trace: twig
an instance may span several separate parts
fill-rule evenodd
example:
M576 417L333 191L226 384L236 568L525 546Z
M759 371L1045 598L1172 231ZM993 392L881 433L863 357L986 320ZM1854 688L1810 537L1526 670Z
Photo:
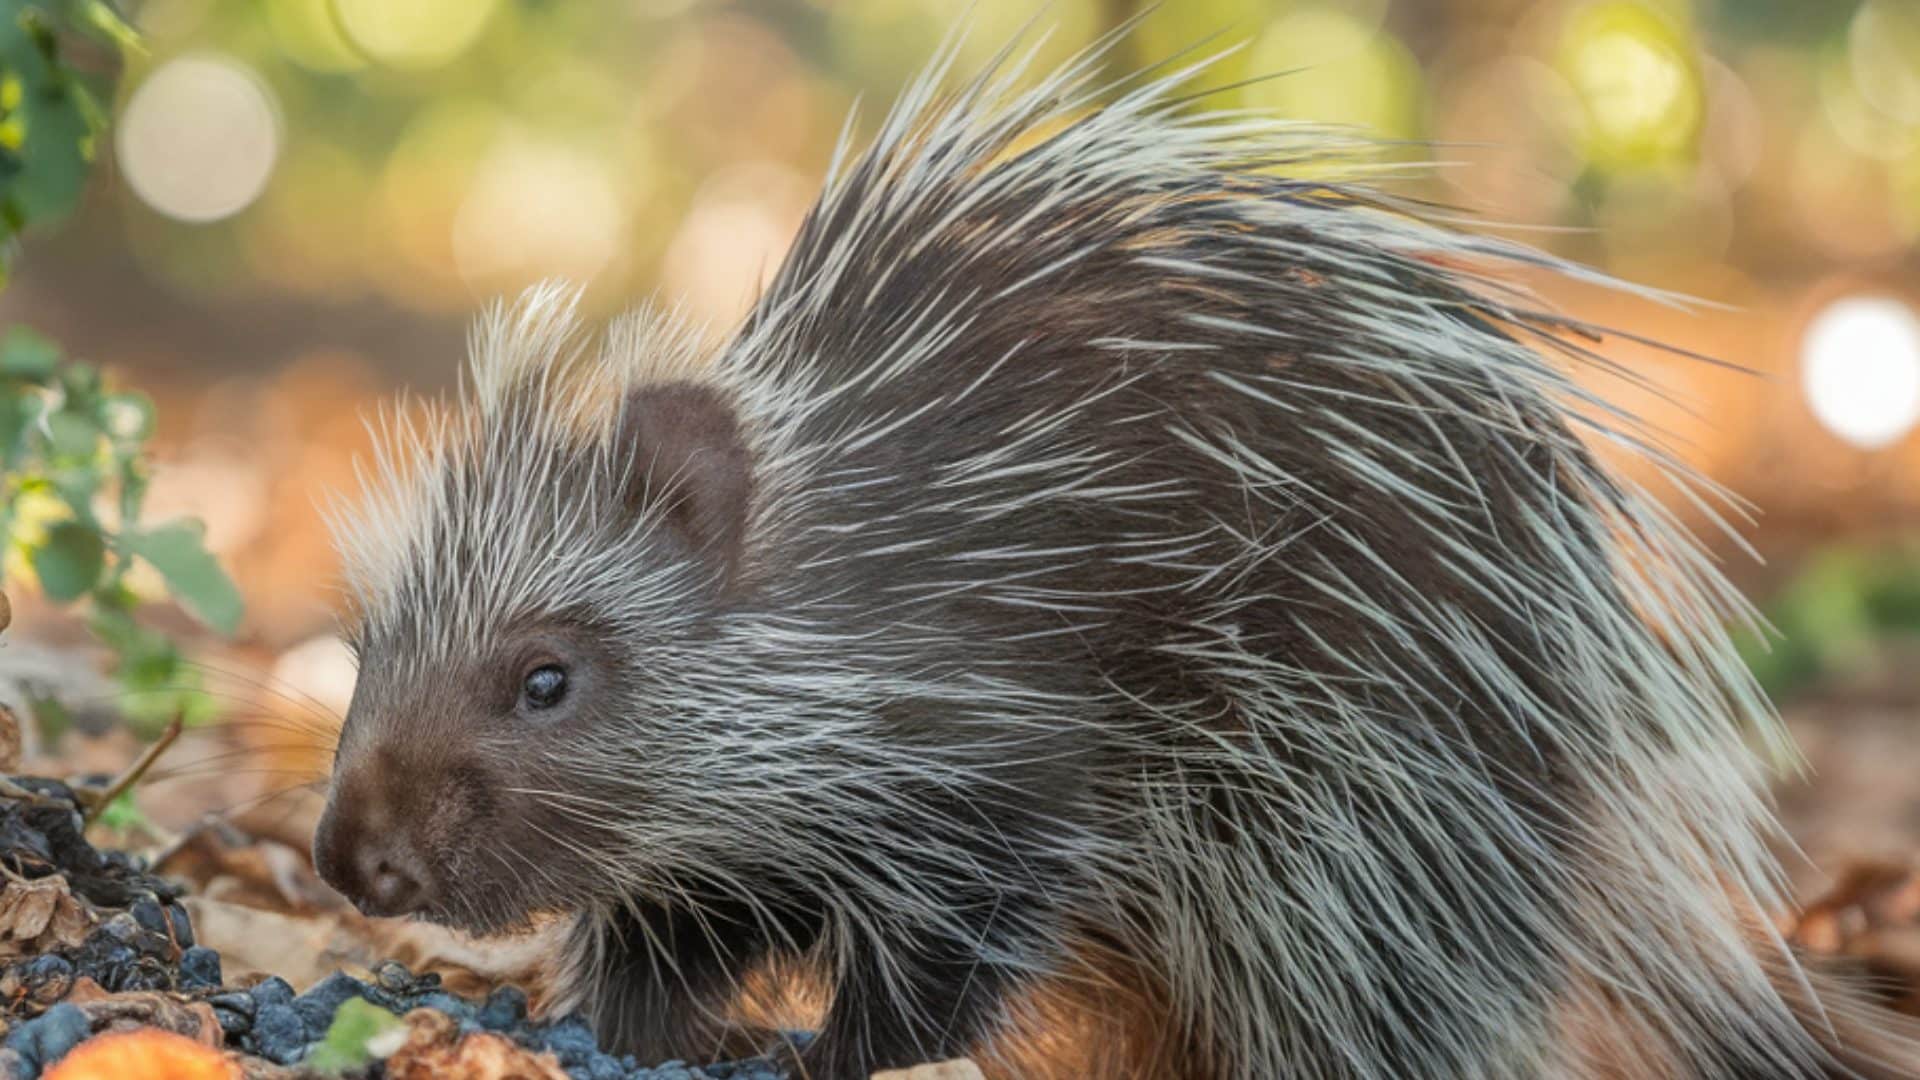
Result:
M36 807L63 807L74 809L73 804L64 799L35 792L25 788L4 777L0 777L0 797L11 799Z
M144 752L106 788L97 792L90 790L80 796L82 801L89 803L83 815L84 824L91 825L102 811L137 782L183 732L184 712L177 711L168 726Z

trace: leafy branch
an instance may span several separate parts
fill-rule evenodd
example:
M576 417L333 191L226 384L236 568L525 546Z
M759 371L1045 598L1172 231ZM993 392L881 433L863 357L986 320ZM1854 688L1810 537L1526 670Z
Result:
M143 520L143 505L149 482L145 446L153 427L153 406L143 393L111 390L93 365L62 361L57 347L34 331L15 326L0 343L0 535L6 538L8 561L0 570L25 565L50 601L86 604L90 629L116 656L115 674L127 691L125 709L133 719L159 722L181 710L192 720L202 718L210 707L174 641L136 621L133 614L139 599L131 575L144 562L183 607L217 632L232 633L242 613L237 588L205 547L200 525L186 518L151 525Z
M84 70L74 62L75 45L88 42L120 52L139 48L134 31L102 0L54 0L50 3L24 3L19 0L0 0L0 276L9 268L19 233L30 225L57 220L71 211L77 202L108 119L103 103L110 89L109 77Z
M146 444L155 424L152 403L143 393L113 388L91 364L65 360L55 343L24 326L14 326L0 340L0 580L28 572L55 603L84 605L90 630L112 653L127 716L152 730L171 718L204 719L212 706L172 639L135 621L141 566L148 567L184 608L218 632L232 633L241 615L241 598L230 579L206 549L199 524L185 519L152 524L142 518L148 483ZM0 0L0 282L17 247L20 230L68 214L79 198L107 121L103 102L111 77L83 70L73 57L89 43L119 52L139 48L133 32L103 0Z

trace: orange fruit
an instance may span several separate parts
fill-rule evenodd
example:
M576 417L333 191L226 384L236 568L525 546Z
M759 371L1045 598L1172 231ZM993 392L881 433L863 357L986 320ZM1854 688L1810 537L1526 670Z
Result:
M239 1072L223 1053L186 1037L153 1028L97 1036L79 1045L46 1074L44 1080L238 1080Z

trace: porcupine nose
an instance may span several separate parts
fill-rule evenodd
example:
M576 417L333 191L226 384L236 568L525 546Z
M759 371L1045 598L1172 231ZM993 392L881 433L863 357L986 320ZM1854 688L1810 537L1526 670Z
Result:
M315 834L313 849L315 867L321 877L347 897L364 914L371 916L403 915L420 910L429 901L429 877L420 857L395 823L387 822L385 827L371 827L363 809L350 808L337 799L327 809Z
M402 857L376 846L369 845L356 852L358 878L362 886L357 905L365 915L393 915L406 913L417 908L424 892L419 875L407 866Z

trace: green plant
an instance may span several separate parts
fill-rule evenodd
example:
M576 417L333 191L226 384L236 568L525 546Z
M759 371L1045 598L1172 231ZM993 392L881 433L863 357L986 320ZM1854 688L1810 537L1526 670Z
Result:
M1920 638L1920 545L1909 542L1879 545L1839 544L1816 553L1763 605L1763 614L1779 633L1764 640L1743 633L1738 640L1750 667L1769 694L1782 701L1821 682L1868 668L1887 641Z
M29 328L14 326L0 341L0 538L6 546L0 576L26 568L53 602L86 604L89 628L112 651L126 714L150 729L170 717L203 718L212 707L173 640L133 618L139 598L130 576L142 562L153 569L173 597L210 627L229 634L238 623L242 603L231 581L205 548L200 527L187 519L151 525L141 517L148 482L144 448L153 428L153 408L144 394L111 388L94 365L64 360L57 345ZM75 46L87 42L120 50L136 47L133 32L102 0L0 1L0 274L9 264L21 229L66 215L78 200L106 121L101 102L109 86L107 75L82 71L71 59Z
M241 615L241 599L232 582L205 548L199 524L186 519L151 524L141 515L148 481L144 447L153 427L153 406L143 394L110 389L92 365L63 361L49 340L23 327L13 327L0 342L0 536L5 536L10 566L29 568L46 597L58 603L86 603L90 629L115 655L115 674L127 692L123 703L129 716L150 726L184 710L190 720L203 716L210 706L172 639L133 618L138 599L128 577L140 562L150 566L180 605L218 632L232 633Z
M118 51L137 47L134 32L103 0L54 0L38 3L0 0L0 276L8 269L19 233L29 225L56 220L72 210L83 187L107 119L102 103L110 87L106 75L86 71L72 61L75 48L89 42Z
M323 1040L311 1050L303 1065L315 1072L323 1074L340 1074L364 1069L369 1063L392 1052L404 1038L406 1024L392 1013L362 998L352 997L341 1003Z

